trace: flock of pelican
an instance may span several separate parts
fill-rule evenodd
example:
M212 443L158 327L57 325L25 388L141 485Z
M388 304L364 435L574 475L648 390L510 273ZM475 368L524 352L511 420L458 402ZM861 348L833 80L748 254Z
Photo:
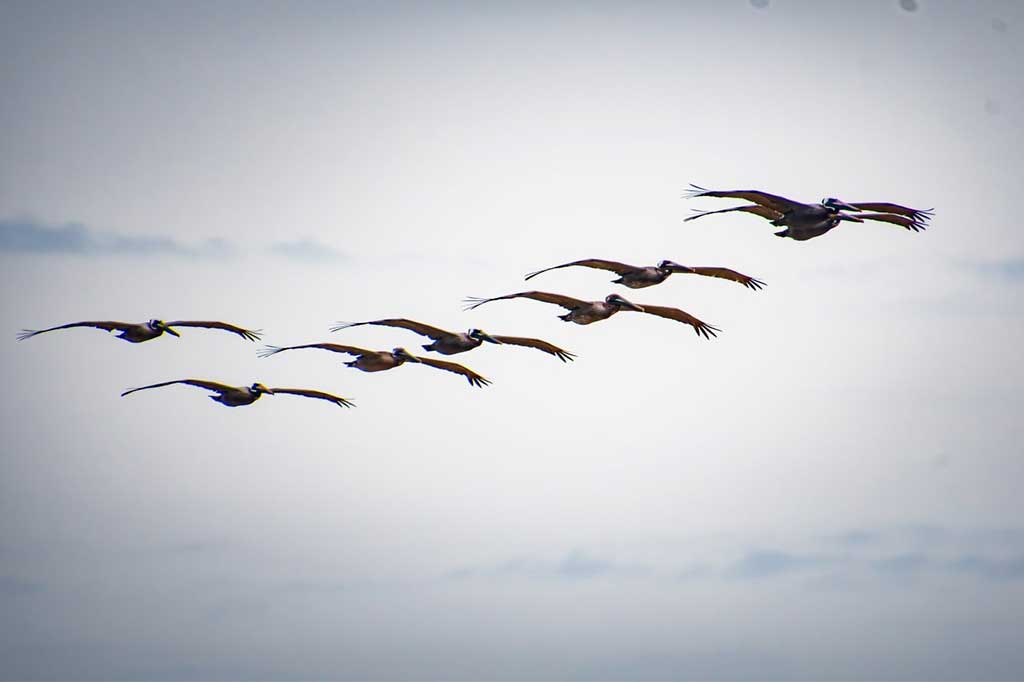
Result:
M883 221L916 232L925 229L934 212L930 209L915 209L888 202L846 202L830 196L816 204L807 204L758 190L710 190L692 184L684 196L740 199L753 203L716 210L698 211L685 222L710 215L737 212L753 214L770 221L771 225L785 228L774 235L803 241L824 235L843 222ZM615 292L598 301L586 301L555 293L540 291L524 291L488 298L466 297L466 311L490 302L523 298L555 305L569 311L557 317L563 321L586 325L608 319L622 310L643 313L689 325L697 335L707 339L717 336L719 329L680 309L632 302ZM366 325L400 328L431 339L431 343L422 345L423 350L449 356L471 351L484 343L533 348L568 363L577 356L547 341L529 337L492 335L476 327L465 332L452 332L409 319L393 318L370 321L339 323L330 329L331 333ZM673 274L691 274L728 280L755 291L765 286L764 282L726 267L685 266L666 259L653 266L636 266L614 261L590 258L552 266L526 274L525 281L560 268L581 267L609 271L619 276L611 282L634 290L662 284ZM332 343L323 342L288 346L266 346L256 353L260 358L301 349L323 350L355 357L344 365L366 372L386 371L410 362L463 376L471 386L484 387L491 381L461 364L412 354L402 347L378 351ZM166 334L181 337L176 328L200 328L227 331L253 343L261 338L261 332L219 321L158 320L139 323L112 321L80 321L39 330L23 330L17 336L19 341L53 331L83 327L115 332L118 338L134 344L149 341ZM238 387L200 379L177 379L129 389L120 395L178 384L197 387L213 393L207 397L227 407L250 405L264 395L294 395L327 401L341 407L353 407L352 401L334 394L303 388L270 388L258 382Z

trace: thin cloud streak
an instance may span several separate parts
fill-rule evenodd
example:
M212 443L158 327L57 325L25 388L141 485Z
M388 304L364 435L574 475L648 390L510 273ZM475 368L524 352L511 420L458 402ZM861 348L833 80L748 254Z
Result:
M166 236L134 236L111 232L96 231L76 222L56 227L45 226L30 220L0 220L0 252L43 254L69 254L86 256L103 255L132 256L170 256L190 258L222 258L230 255L233 250L229 243L221 239L210 239L197 245L188 245Z
M275 256L302 263L317 264L336 264L348 260L347 256L334 248L310 239L274 243L268 251Z

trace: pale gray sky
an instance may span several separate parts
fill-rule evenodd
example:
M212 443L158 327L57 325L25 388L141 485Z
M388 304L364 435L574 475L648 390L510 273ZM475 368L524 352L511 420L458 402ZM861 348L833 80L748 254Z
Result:
M1013 214L1024 169L1021 137L1024 7L1014 2L724 0L674 3L0 3L0 301L9 339L0 348L5 385L0 421L0 679L1019 679L1024 676L1024 542L1019 350L1024 344L1024 242ZM422 366L369 375L342 366L343 357L309 350L257 360L255 344L201 329L133 346L94 330L70 330L16 343L16 331L87 319L214 318L262 329L272 345L329 341L384 349L427 342L404 330L364 327L329 334L332 323L396 316L453 329L541 337L580 355L571 365L527 349L488 347L454 358L494 380L485 390ZM536 288L594 300L616 290L607 272L568 268L523 283L525 272L584 257L731 267L768 282L764 292L680 275L653 289L623 293L633 301L677 306L724 330L711 342L668 320L625 314L586 328L560 322L556 307L518 299L463 312L459 300ZM937 210L930 230L916 235L886 224L847 225L807 243L779 239L756 217L731 214L682 223L692 208L724 208L726 201L680 198L688 182L716 188L755 187L800 199L888 200ZM357 410L281 396L231 411L182 386L119 398L125 388L182 377L320 388L354 399Z

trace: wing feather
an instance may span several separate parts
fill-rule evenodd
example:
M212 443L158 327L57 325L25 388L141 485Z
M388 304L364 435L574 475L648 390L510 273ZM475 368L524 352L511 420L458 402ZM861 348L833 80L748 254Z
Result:
M331 333L351 327L367 325L372 325L402 328L406 329L435 340L452 335L450 332L415 321L402 318L391 318L372 321L350 323L338 322L337 325L331 328Z
M684 222L689 221L709 215L733 212L746 212L757 215L771 221L777 220L783 217L783 213L768 207L756 205L746 205L735 207L710 211L704 211L696 210L695 214L684 219Z
M41 330L23 330L16 336L19 341L27 339L40 334L56 330L80 327L89 327L101 329L110 332L110 331L123 330L129 327L137 326L133 323L129 323L114 321L83 321L79 322L70 323Z
M311 348L327 350L332 352L343 353L359 356L374 353L374 351L352 346L343 345L328 343L315 343L286 347L280 347L268 345L258 351L257 353L259 357L268 357L277 353L290 350Z
M249 341L255 341L261 338L261 330L251 330L227 323L219 321L189 321L179 320L166 323L171 327L193 327L224 330L236 334Z
M701 197L732 198L743 199L782 213L806 205L799 202L777 195L758 190L710 190L691 184L692 189L686 190L688 198Z
M748 288L758 290L762 288L765 284L764 282L730 269L722 267L706 266L696 266L688 267L684 266L685 269L679 270L673 270L678 272L720 278L739 283Z
M558 347L548 342L538 339L522 337L502 336L494 336L492 337L504 344L514 345L534 348L555 356L564 362L571 361L577 356L572 353Z
M354 403L345 398L319 391L310 389L278 388L272 388L271 391L275 394L289 394L318 399L326 400L335 404L341 407L353 407Z
M909 217L920 223L930 220L934 213L934 209L916 209L888 202L846 202L864 211L873 211L877 212L901 215Z
M926 223L919 222L909 216L890 213L854 213L849 215L865 220L869 220L892 223L916 232L926 229Z
M709 339L717 334L721 330L705 323L697 318L683 311L676 308L638 304L643 308L643 312L657 316L681 322L692 326L697 334Z
M616 274L623 275L638 268L635 266L613 261L598 259L586 259L555 266L532 272L526 276L524 280L528 280L540 274L551 270L573 266L579 266L600 269L615 272Z
M232 390L234 387L219 383L210 381L194 379L185 379L163 382L131 389L124 392L120 395L123 397L138 391L178 384L184 384L199 387L217 393L222 393L228 390Z
M570 310L584 304L584 301L563 295L545 292L535 291L527 291L491 298L468 297L463 301L468 304L465 310L470 310L475 308L488 302L515 298L519 297L526 298L557 305Z
M466 367L457 363L416 356L420 363L439 369L459 374L467 378L468 382L472 385L478 387L482 387L491 383L489 380Z

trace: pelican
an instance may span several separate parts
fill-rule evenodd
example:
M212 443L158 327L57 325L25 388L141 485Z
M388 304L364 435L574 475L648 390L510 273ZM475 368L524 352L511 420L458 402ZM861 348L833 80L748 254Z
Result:
M400 366L408 361L463 375L472 386L482 387L491 383L488 379L459 364L427 358L415 356L403 348L395 348L391 351L376 351L350 346L327 343L314 343L287 347L267 346L258 352L259 357L267 357L284 351L309 348L325 350L357 356L356 360L343 363L347 366L366 372L384 371Z
M157 338L166 332L176 337L181 336L173 327L197 327L224 330L238 335L250 341L257 341L262 333L217 321L187 321L181 320L169 322L155 319L142 323L129 323L113 321L86 321L70 323L41 330L23 330L17 336L18 340L24 340L50 331L79 327L90 327L104 330L109 332L118 331L117 337L132 343L139 343Z
M701 211L683 220L688 221L708 215L733 212L745 212L757 215L768 220L774 225L787 228L774 235L801 241L819 236L831 230L843 221L862 222L869 220L896 224L914 232L924 230L933 214L931 209L915 209L888 202L845 202L830 196L818 204L806 204L758 190L710 190L691 184L692 189L686 192L689 198L704 196L745 199L755 204L710 211ZM842 212L851 211L853 215Z
M692 326L698 335L709 339L721 330L705 323L683 311L675 308L647 305L637 305L614 293L609 295L602 301L589 302L558 294L536 291L527 291L491 298L468 297L464 300L468 304L465 310L470 310L492 301L516 298L526 298L557 305L569 310L568 314L557 316L564 321L584 325L607 319L621 310L630 310L650 314L684 323Z
M513 345L533 348L552 355L565 362L574 360L575 355L543 340L531 338L491 335L480 329L471 329L464 333L450 332L418 322L402 318L397 318L363 322L349 323L340 322L330 330L334 332L354 326L373 325L403 328L433 339L433 343L422 345L423 349L449 355L461 353L477 348L485 342L501 345Z
M250 386L235 387L211 381L194 379L183 379L153 384L128 390L122 393L122 397L138 391L178 384L182 384L199 387L217 394L207 397L228 407L238 407L252 404L264 394L272 395L287 394L326 400L342 407L351 407L355 405L348 399L319 391L307 389L281 388L269 388L260 383L254 383Z
M726 268L703 266L684 266L669 260L662 260L655 266L635 266L613 261L598 259L585 259L547 268L530 273L524 278L528 280L542 273L561 268L579 266L612 271L619 275L619 278L611 281L633 289L644 288L662 283L673 273L694 274L720 278L739 283L748 288L756 290L764 287L764 282Z

